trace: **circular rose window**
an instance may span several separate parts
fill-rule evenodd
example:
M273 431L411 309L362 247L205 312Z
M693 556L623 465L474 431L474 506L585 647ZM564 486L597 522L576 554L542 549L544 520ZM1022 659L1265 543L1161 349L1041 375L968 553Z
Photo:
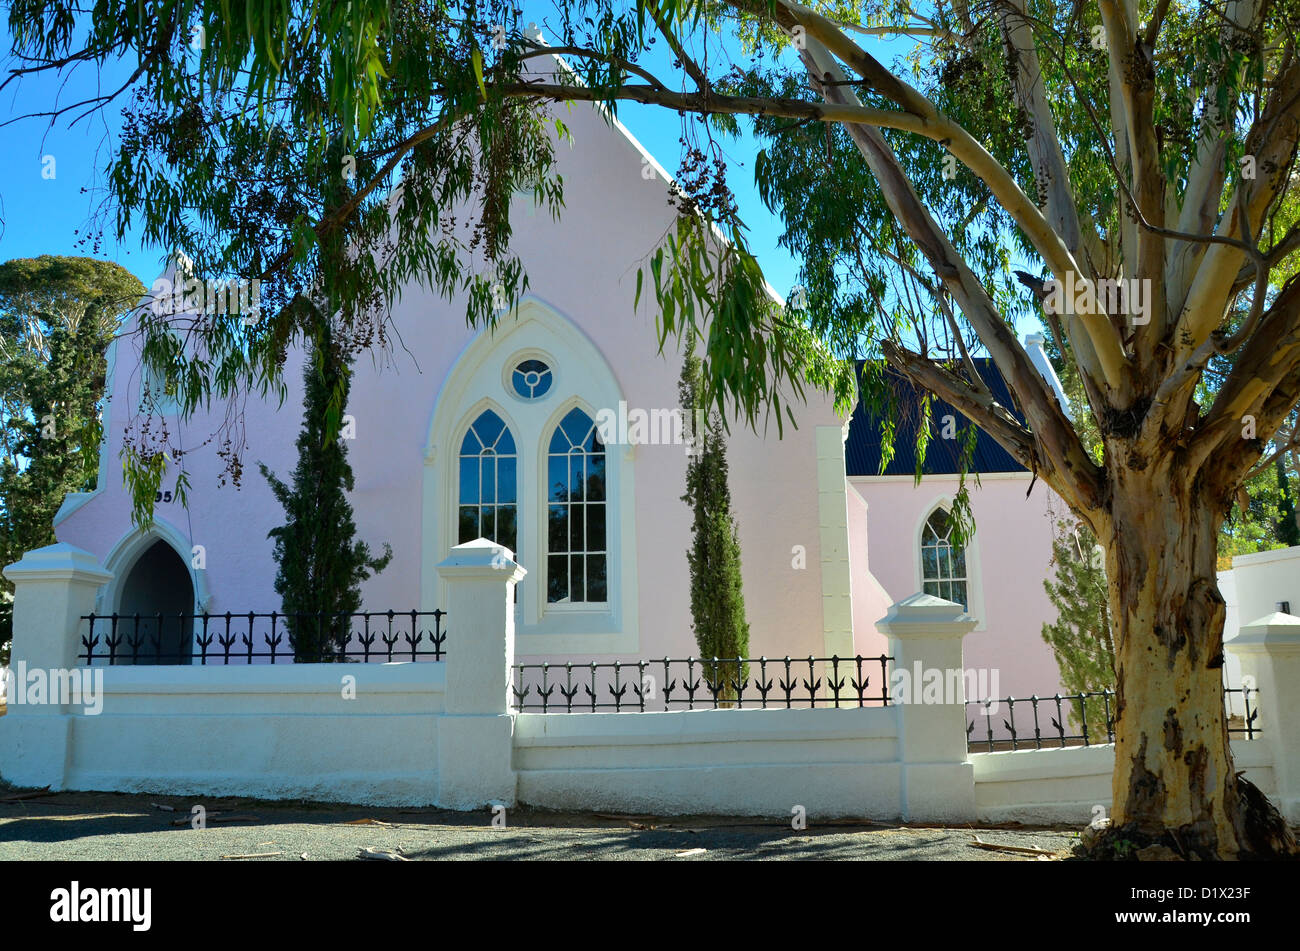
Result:
M512 372L511 381L517 395L526 400L540 399L549 391L552 381L552 373L548 365L541 360L529 359L518 364Z

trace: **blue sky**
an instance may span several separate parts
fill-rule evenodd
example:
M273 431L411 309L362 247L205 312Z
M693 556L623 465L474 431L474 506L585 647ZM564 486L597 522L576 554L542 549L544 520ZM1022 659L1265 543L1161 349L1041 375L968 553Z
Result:
M120 127L120 103L68 126L80 110L68 113L52 125L48 119L25 119L4 127L0 157L0 217L0 260L44 254L86 255L116 260L148 285L161 272L166 249L150 245L136 232L120 242L113 237L113 221L92 222L103 198L103 173ZM778 245L782 223L764 207L754 187L752 158L759 146L746 134L738 141L720 140L731 162L728 181L735 192L742 219L750 227L750 242L776 292L786 296L797 281L798 263ZM49 110L53 104L68 105L123 83L133 64L118 64L100 74L84 66L68 77L37 75L8 86L0 96L0 123L29 112ZM671 174L677 170L682 120L673 111L626 102L619 109L619 118ZM671 82L668 50L657 51L643 64ZM903 43L862 40L884 61L903 51ZM96 244L85 239L102 231L102 242Z
M81 255L116 260L148 284L160 272L161 249L146 246L138 235L120 243L113 240L110 220L102 246L79 242L89 233L92 215L102 199L103 170L119 125L119 107L82 120L70 129L67 115L51 126L49 119L26 119L0 128L4 148L0 153L0 215L4 225L0 235L0 260L44 254ZM92 69L83 67L65 80L40 74L10 85L0 95L0 122L34 111L48 111L53 103L71 104L85 99L120 75L119 84L130 73L118 68L99 75Z
M120 104L69 126L69 120L81 110L69 113L52 125L48 119L25 119L2 128L4 148L0 150L0 195L0 260L44 254L85 255L116 260L148 284L160 271L165 249L146 244L138 233L118 243L113 237L112 221L105 222L103 243L97 248L84 242L102 198L103 172L120 126ZM734 162L729 182L736 191L742 218L750 226L752 243L774 288L785 295L794 284L798 266L777 244L781 223L762 206L753 185L751 158L757 148L747 136L742 141L725 145ZM69 78L38 74L11 85L0 94L0 123L26 113L77 102L126 80L130 66L120 64L102 74L83 66ZM619 118L671 173L677 170L681 121L675 113L659 108L628 103L619 108ZM50 165L46 155L53 158L53 178L42 177ZM666 58L652 66L668 75Z

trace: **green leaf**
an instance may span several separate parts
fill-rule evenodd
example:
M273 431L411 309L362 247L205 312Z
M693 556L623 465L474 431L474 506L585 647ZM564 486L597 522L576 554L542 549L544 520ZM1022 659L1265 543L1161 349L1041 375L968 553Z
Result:
M482 101L487 102L487 92L484 78L482 54L478 48L474 48L471 53L471 60L475 76L482 100Z

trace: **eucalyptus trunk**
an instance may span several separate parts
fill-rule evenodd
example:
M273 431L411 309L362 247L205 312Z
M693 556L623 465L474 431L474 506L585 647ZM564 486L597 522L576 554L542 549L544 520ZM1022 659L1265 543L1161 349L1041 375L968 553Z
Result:
M1255 789L1236 775L1228 733L1222 677L1225 604L1217 585L1217 535L1229 501L1214 497L1174 462L1148 464L1142 469L1117 464L1110 473L1114 490L1108 529L1105 536L1117 679L1112 835L1142 844L1162 842L1184 857L1223 858L1286 853L1295 847L1284 825ZM1119 451L1112 455L1127 460L1132 456Z

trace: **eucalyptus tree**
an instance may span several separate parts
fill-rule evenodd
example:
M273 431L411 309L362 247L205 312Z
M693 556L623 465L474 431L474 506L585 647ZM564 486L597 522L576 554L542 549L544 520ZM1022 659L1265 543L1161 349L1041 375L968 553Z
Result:
M684 145L676 225L643 266L635 298L656 309L664 337L702 329L704 397L734 419L781 413L808 383L842 385L833 356L881 356L926 392L959 408L1059 495L1105 548L1118 697L1113 834L1155 840L1204 857L1294 851L1291 835L1233 765L1221 698L1223 602L1215 584L1215 539L1242 480L1293 442L1284 426L1300 396L1300 317L1293 167L1300 130L1300 77L1294 0L915 0L807 5L786 0L559 0L546 24L568 67L548 69L543 48L521 30L522 11L500 1L368 0L300 7L285 0L104 1L82 14L71 0L11 0L16 73L128 62L126 85L76 109L94 111L129 96L130 124L108 167L119 229L138 223L155 243L186 248L202 271L262 279L268 303L258 322L204 320L192 346L165 354L187 406L278 382L279 357L313 314L338 312L351 338L383 345L384 313L409 279L467 299L469 320L488 323L527 283L510 250L510 195L522 189L556 215L564 202L553 156L566 102L647 103L681 115ZM726 182L728 139L745 129L762 144L744 158L801 265L802 307L774 308ZM1086 396L1086 412L1072 423L1016 339L1014 319L1039 313ZM1011 386L1019 412L998 403L970 355L985 352ZM336 161L348 163L350 197L326 203L316 183L331 179ZM142 485L158 474L143 456L131 461ZM863 386L878 394L885 378L874 370ZM160 334L146 320L146 358ZM326 283L319 262L326 247L333 263Z

